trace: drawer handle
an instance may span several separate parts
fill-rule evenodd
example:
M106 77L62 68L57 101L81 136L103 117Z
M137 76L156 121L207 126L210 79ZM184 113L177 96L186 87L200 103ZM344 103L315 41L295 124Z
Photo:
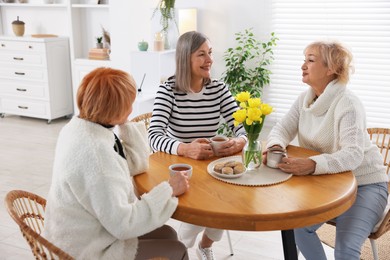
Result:
M18 106L19 109L28 109L28 107L26 106Z
M16 88L17 91L26 92L27 90L26 89Z
M28 47L29 49L33 49L33 46L29 45Z
M16 75L25 75L25 73L21 72L15 72Z
M1 47L6 47L6 45L5 44L1 44Z
M23 58L17 57L13 57L14 60L18 60L21 61L25 59Z

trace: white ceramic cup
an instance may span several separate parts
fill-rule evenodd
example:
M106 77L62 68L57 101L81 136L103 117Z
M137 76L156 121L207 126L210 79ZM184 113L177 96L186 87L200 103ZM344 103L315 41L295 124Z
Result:
M169 166L170 177L177 173L182 171L186 171L188 178L191 178L193 169L191 165L187 164L173 164Z
M287 157L287 153L285 149L277 147L275 148L269 148L268 152L267 153L267 166L273 168L277 168L277 164L281 163L283 157Z
M210 139L210 143L215 154L216 155L218 156L219 155L219 151L223 146L223 144L227 142L229 139L228 137L221 135L217 135L211 138Z

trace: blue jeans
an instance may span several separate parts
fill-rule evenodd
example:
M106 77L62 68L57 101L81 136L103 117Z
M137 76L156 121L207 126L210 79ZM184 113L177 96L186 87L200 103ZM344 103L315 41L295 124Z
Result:
M358 187L356 200L352 206L346 212L334 219L336 223L336 239L334 255L336 260L359 260L362 245L369 235L378 221L379 221L387 204L388 188L388 183L376 183L378 184L363 185ZM325 223L321 223L312 226L296 229L294 231L297 246L307 260L326 260L326 256L320 240L315 231Z

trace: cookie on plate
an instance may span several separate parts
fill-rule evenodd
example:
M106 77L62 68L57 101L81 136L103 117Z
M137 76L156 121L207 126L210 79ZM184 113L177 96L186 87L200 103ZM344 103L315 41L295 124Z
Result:
M214 165L214 170L215 172L222 173L222 168L224 167L224 163L218 163Z
M235 174L234 173L234 172L233 168L230 167L226 167L226 166L222 168L222 174L231 175Z
M233 168L234 174L240 174L244 172L245 170L245 168L243 164L241 163L238 164Z
M239 164L241 163L237 161L229 161L227 162L226 162L224 166L226 167L230 167L233 168Z

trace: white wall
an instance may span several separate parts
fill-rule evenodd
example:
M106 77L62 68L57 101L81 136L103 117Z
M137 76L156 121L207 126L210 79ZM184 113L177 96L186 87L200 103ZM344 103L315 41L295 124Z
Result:
M215 60L213 70L213 77L219 78L224 70L224 63L222 57L224 51L228 48L234 46L235 33L244 29L254 27L254 33L262 40L267 40L271 32L271 25L270 21L271 17L270 8L271 0L196 0L191 1L187 0L176 0L176 8L198 8L198 30L209 37L213 46ZM137 50L137 43L143 39L148 40L150 48L152 47L151 30L151 11L157 6L158 0L111 0L111 30L112 38L121 40L113 40L112 47L113 51L111 55L113 66L125 69L129 69L130 51Z

